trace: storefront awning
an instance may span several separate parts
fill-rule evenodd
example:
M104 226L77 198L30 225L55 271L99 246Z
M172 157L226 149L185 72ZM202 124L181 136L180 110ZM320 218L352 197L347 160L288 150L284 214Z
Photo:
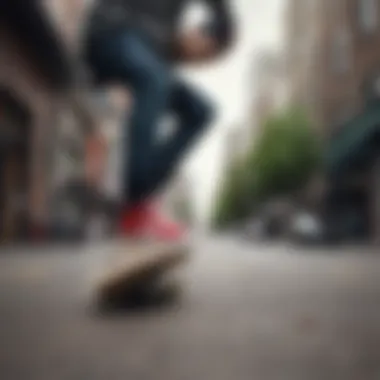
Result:
M380 103L373 103L367 107L364 111L353 118L345 124L337 135L333 137L329 144L325 155L327 171L331 174L338 174L348 168L357 161L372 154L376 131L380 131Z

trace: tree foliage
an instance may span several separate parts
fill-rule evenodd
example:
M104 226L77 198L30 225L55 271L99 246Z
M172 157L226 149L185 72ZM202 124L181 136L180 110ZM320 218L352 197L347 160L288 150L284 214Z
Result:
M301 110L294 108L282 113L274 115L268 119L262 128L262 132L244 159L233 164L226 175L223 188L218 198L214 218L215 225L219 227L249 215L256 204L261 201L276 196L291 193L305 185L319 164L321 155L319 141L306 114Z
M254 172L259 192L271 195L281 194L293 191L304 185L319 163L320 151L319 142L309 121L305 113L297 109L292 109L284 113L271 117L267 122L254 150L248 156L248 168Z

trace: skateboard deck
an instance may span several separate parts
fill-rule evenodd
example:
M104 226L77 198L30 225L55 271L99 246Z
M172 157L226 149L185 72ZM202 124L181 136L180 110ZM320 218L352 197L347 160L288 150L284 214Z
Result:
M125 300L150 291L161 282L171 269L173 269L185 261L188 256L189 248L187 245L179 244L148 244L144 245L140 244L116 249L108 254L107 262L105 264L104 272L96 283L95 292L98 303L103 306L120 304Z

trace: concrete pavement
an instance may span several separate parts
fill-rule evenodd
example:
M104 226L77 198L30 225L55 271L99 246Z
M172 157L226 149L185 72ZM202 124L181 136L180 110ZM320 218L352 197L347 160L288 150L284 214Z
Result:
M4 253L0 258L0 378L6 380L98 380L123 380L127 379L182 380L190 379L221 380L330 380L378 380L380 375L380 256L356 252L305 252L279 245L273 246L241 244L231 239L217 238L203 241L196 250L193 259L181 274L183 292L181 300L165 308L131 313L126 315L96 316L88 310L91 279L101 267L101 246L79 251L72 249L58 249L54 252L36 253Z

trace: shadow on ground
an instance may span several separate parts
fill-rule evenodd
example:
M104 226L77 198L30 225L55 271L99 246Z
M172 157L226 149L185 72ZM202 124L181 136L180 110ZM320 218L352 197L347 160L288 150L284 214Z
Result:
M182 287L176 283L171 283L153 287L146 289L137 289L126 294L119 295L112 299L106 299L100 298L96 299L91 309L92 314L98 317L123 316L127 314L137 314L156 313L160 311L171 309L177 309L181 304Z

